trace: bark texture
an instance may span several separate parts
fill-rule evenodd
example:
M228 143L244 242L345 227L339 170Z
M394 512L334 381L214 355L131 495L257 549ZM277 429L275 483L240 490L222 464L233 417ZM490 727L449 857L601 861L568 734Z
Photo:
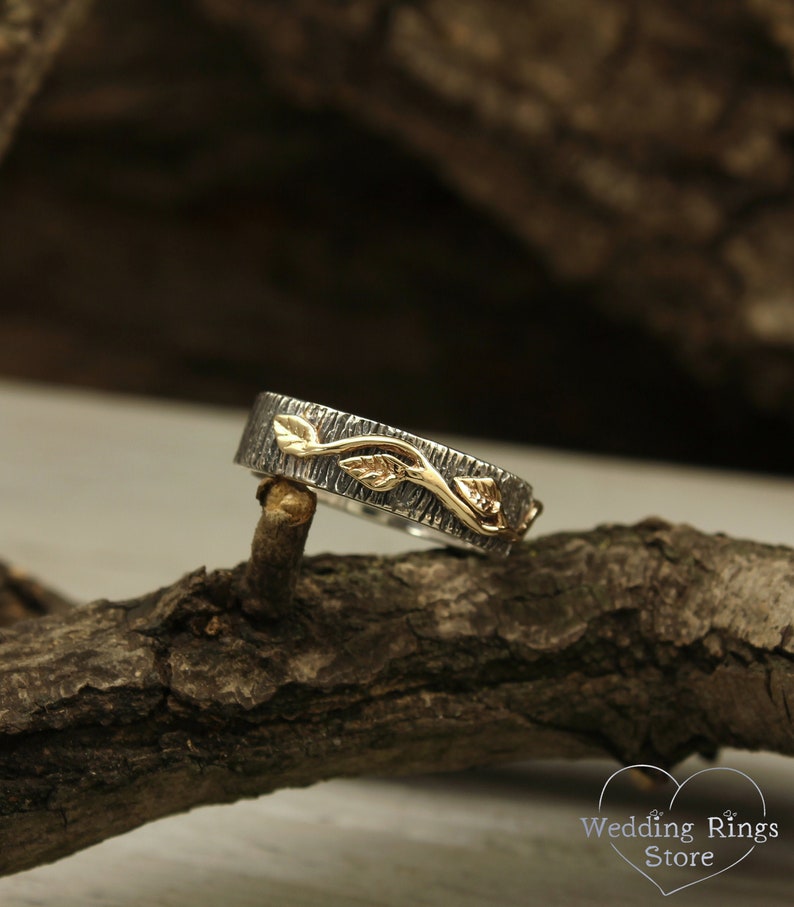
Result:
M0 159L9 145L19 120L57 52L75 24L89 6L89 0L7 0L0 7Z
M32 577L1 562L0 563L0 628L9 626L22 620L53 614L66 614L74 605L59 593L46 587Z
M791 257L792 78L787 6L758 0L495 2L346 3L196 0L116 0L98 5L66 46L4 164L0 230L0 281L4 287L0 359L5 374L244 405L264 386L288 386L307 399L334 400L349 411L379 413L393 422L551 445L790 472L794 445L794 346ZM261 347L264 324L277 334L300 326L308 365L286 344ZM328 337L346 337L367 353L354 357ZM472 416L486 408L495 415L487 427ZM487 368L461 369L460 362L489 363Z
M650 520L632 527L613 526L540 538L504 561L443 550L392 557L317 556L304 560L290 612L266 623L248 617L250 565L208 573L201 568L166 588L125 602L101 601L4 629L0 634L0 867L6 874L48 861L156 818L201 804L223 802L338 776L439 771L534 756L604 756L668 766L696 751L710 756L722 745L794 754L794 552Z
M638 3L625 0L410 0L356 0L338 5L316 0L196 0L209 15L236 28L257 46L268 72L298 96L312 102L330 102L371 123L430 158L447 179L475 203L486 207L518 234L561 283L595 287L594 301L615 318L636 322L665 341L702 382L738 379L757 405L794 415L794 164L794 15L791 4L772 0L652 0Z

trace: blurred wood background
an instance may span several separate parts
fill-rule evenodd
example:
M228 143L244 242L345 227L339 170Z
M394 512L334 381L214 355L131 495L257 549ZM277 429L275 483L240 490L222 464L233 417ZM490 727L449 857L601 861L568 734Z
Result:
M438 0L275 3L269 0L126 0L88 5L80 0L17 0L0 8L0 144L8 147L0 175L0 374L226 404L246 404L262 387L286 391L408 426L592 450L790 473L794 457L794 7L774 0L563 0Z

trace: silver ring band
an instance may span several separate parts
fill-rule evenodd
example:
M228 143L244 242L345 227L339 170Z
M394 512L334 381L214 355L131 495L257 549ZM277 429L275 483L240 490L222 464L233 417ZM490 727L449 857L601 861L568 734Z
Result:
M234 460L259 475L284 476L312 487L323 501L418 535L461 547L506 556L540 513L543 506L533 498L532 487L521 478L501 468L447 446L380 423L321 405L268 391L256 397Z

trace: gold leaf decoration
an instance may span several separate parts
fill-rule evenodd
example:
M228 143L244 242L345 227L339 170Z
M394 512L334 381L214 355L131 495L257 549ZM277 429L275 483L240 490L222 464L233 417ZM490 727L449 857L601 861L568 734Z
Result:
M318 434L314 426L307 420L300 415L278 414L273 418L273 426L278 447L285 453L298 456L309 454L319 442Z
M388 454L376 454L372 455L350 457L339 461L338 465L349 474L366 487L372 490L383 492L391 490L404 480L406 473L406 465L400 460Z
M495 522L499 525L506 525L501 508L501 495L499 487L495 480L489 477L465 477L455 476L453 481L456 492L473 508L475 512L488 519L489 522Z

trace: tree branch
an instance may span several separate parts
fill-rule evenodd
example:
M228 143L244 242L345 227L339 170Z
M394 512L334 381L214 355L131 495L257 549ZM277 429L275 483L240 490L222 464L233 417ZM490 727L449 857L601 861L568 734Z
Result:
M74 606L70 601L58 593L44 586L33 578L0 562L0 628L10 626L20 621L52 614L65 614Z
M330 5L322 0L194 0L213 18L236 29L258 51L265 69L295 96L312 103L331 103L372 124L428 158L463 194L510 226L562 285L580 285L601 309L620 321L635 322L670 346L689 370L708 385L738 377L757 406L794 416L794 340L789 304L794 292L794 260L785 241L794 223L794 162L789 137L794 126L794 18L789 4L750 0L694 4L671 0L634 3L586 0L566 4L520 0L415 1L363 0Z
M242 609L251 620L267 623L285 616L292 602L304 547L316 506L316 496L302 484L267 477L260 482L256 495L262 507L262 514L253 539L251 556L246 569L245 584L248 594L242 602Z
M497 360L500 368L459 375L463 386L493 406L511 439L775 471L789 471L794 422L794 261L788 241L794 221L794 83L789 4L763 0L539 3L510 0L418 0L412 3L245 0L117 0L97 6L63 51L5 166L0 224L0 277L5 305L0 354L6 374L245 405L263 382L258 328L264 307L278 321L294 310L314 327L306 338L322 367L309 377L287 347L272 350L267 367L274 383L306 387L305 396L327 399L329 386L350 411L380 411L388 399L393 424L428 424L453 433L475 433L467 394L439 383L435 395L419 393L441 371L472 357ZM395 341L372 363L330 362L322 341L328 329L358 336L372 327L360 314L362 300ZM500 313L487 330L443 328L463 310L480 315L483 293ZM645 407L648 399L672 430L660 436L655 419L620 419L614 414ZM302 101L327 109L302 112L275 97L277 84ZM233 318L222 317L216 302L233 274ZM405 374L409 392L393 400L388 375ZM535 417L515 423L511 413L528 397ZM548 406L548 384L576 405ZM436 172L459 192L460 201L438 189ZM151 339L148 312L157 309L162 329ZM395 319L407 307L423 317ZM524 247L500 229L507 224Z
M441 771L532 756L604 756L669 765L696 751L710 756L722 745L794 754L791 703L794 699L794 552L650 520L633 527L613 526L540 538L503 562L444 549L395 557L325 555L304 559L290 609L264 624L250 606L256 563L208 573L201 568L168 587L125 602L98 601L67 613L29 620L0 632L0 871L9 873L49 861L162 816L203 804L228 801L337 776ZM266 498L252 559L269 557L264 539L286 519L276 502L290 499L272 492Z
M5 153L22 114L38 87L52 60L72 28L88 7L90 0L13 0L0 6L0 159Z

